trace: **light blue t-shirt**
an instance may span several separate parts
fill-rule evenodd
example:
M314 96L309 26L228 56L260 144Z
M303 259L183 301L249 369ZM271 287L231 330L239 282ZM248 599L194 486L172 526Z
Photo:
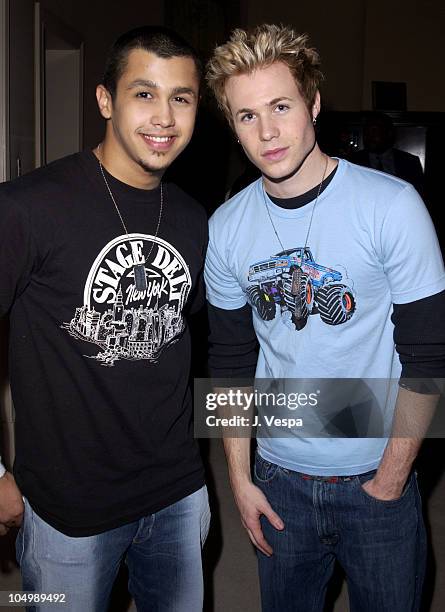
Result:
M392 303L403 304L433 295L445 289L445 271L435 231L428 213L420 197L411 185L394 177L341 160L332 181L319 197L314 211L314 201L298 209L287 210L275 205L264 192L261 178L221 206L210 219L210 236L205 273L208 301L221 309L238 309L249 301L252 305L254 326L260 345L256 377L282 379L341 378L398 379L401 367L393 342ZM309 438L296 435L288 438L258 438L259 452L265 459L293 470L316 475L359 474L377 467L387 442L386 438ZM304 290L309 313L307 324L298 330L292 318L292 271L300 267L305 274L298 287ZM387 400L386 415L394 410L394 393ZM282 243L277 239L269 213Z

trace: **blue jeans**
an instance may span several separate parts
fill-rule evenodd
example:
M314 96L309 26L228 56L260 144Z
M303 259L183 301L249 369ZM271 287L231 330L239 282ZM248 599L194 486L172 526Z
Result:
M275 552L270 558L259 552L258 557L263 612L322 612L327 586L334 569L334 561L338 560L346 574L351 612L418 612L426 562L426 536L421 510L421 502L415 474L411 474L401 497L397 500L380 501L367 494L362 487L363 483L373 477L375 471L357 476L341 477L331 482L315 477L309 478L266 461L257 454L255 464L255 482L266 496L272 507L284 521L285 528L282 532L275 530L265 518L261 519L263 533Z
M24 521L16 542L17 559L21 567L24 590L40 593L65 593L67 603L58 605L30 607L28 611L53 612L106 612L111 590L123 557L129 567L129 590L135 600L138 612L197 612L202 609L203 587L201 549L208 532L210 517L207 489L204 487L167 508L129 524L91 537L69 537L50 526L37 515L25 499Z

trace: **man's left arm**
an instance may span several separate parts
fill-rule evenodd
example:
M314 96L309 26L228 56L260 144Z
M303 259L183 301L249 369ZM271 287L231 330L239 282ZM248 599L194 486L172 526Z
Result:
M436 383L445 379L445 317L445 290L435 295L406 304L395 304L392 318L394 325L394 340L402 366L402 371L391 436L374 479L366 482L363 486L370 495L383 500L395 499L400 497L422 442L427 432L438 401L441 385Z
M438 401L439 395L422 394L400 387L398 394L395 411L394 422L392 432L375 476L372 480L365 482L362 486L370 495L382 500L390 500L399 498L402 494L404 487L430 423Z

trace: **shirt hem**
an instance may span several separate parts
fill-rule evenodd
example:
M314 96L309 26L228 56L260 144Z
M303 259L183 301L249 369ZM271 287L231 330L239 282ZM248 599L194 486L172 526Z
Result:
M157 512L179 501L197 491L205 485L204 475L201 473L192 479L186 487L182 487L178 490L171 491L160 500L157 504L143 506L139 511L123 517L102 523L96 523L93 525L82 525L68 524L59 520L51 514L46 512L37 504L32 500L27 497L32 508L40 518L46 522L52 527L65 535L72 537L85 537L97 535L123 526L139 520L144 517ZM85 515L88 516L89 511L85 508Z
M392 299L393 303L398 304L405 304L425 298L430 297L439 293L445 289L445 276L442 276L439 280L424 286L414 291L405 292L399 293L392 293Z
M210 298L207 294L207 299L210 304L219 308L226 310L235 310L241 308L247 304L247 300L241 301L234 304L235 303L230 303L230 304L221 300L216 300L218 299Z

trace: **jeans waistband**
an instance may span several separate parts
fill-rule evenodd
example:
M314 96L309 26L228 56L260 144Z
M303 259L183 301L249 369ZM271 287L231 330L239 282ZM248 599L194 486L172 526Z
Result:
M313 480L332 483L347 482L353 480L356 476L323 476L311 475L300 473L299 474L303 480Z
M349 482L357 478L364 477L373 477L377 470L375 469L363 473L352 475L311 475L303 473L296 472L302 479L307 480L314 480L324 482L336 483L343 482Z

